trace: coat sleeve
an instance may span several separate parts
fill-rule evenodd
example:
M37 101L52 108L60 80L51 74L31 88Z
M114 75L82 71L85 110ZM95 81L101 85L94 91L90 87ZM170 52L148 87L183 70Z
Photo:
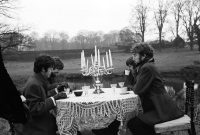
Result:
M55 88L51 90L50 89L47 93L48 98L49 97L53 96L57 94L55 90Z
M133 85L134 83L134 79L135 79L132 73L130 73L126 78L124 85L125 86Z
M154 76L150 68L148 67L143 67L138 75L136 83L134 86L133 90L135 94L141 95L145 94L150 87L150 85L151 85L154 78Z
M35 85L31 85L27 91L26 93L25 91L25 96L27 99L27 103L28 105L32 116L41 115L45 114L47 112L55 107L55 106L52 99L50 98L46 98L45 100L46 95L44 95L42 88L40 86L33 84Z

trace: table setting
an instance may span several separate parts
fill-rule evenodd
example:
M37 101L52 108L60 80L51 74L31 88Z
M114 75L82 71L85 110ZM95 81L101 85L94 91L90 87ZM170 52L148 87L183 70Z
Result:
M135 95L133 91L127 91L127 87L124 87L124 82L112 83L110 84L110 88L104 88L103 83L101 83L102 75L107 75L111 74L114 68L113 67L112 60L111 51L106 52L106 66L103 56L103 65L101 65L100 55L100 51L95 47L95 59L91 54L91 65L89 68L88 59L85 63L84 49L81 53L81 71L83 76L91 76L94 78L94 82L93 87L88 86L84 86L80 89L74 90L71 93L67 92L68 98L55 101L57 105L56 110L56 120L58 128L58 132L62 135L76 135L77 131L81 131L85 129L89 130L105 128L116 119L121 122L120 128L126 128L127 117L130 112L134 116L138 114L139 110L140 103L139 96Z
M108 92L106 91L111 91L114 89L112 88L103 88L101 89L105 92L99 95L97 94L92 93L96 90L94 89L88 89L88 91L87 96L82 90L82 95L80 95L76 96L73 91L73 94L69 94L69 98L56 101L57 107L57 113L56 118L59 132L63 134L70 135L76 134L77 130L92 129L98 129L107 127L110 123L116 119L120 121L122 127L125 120L127 113L135 113L136 116L138 112L139 97L132 92L127 92L127 94L114 93Z

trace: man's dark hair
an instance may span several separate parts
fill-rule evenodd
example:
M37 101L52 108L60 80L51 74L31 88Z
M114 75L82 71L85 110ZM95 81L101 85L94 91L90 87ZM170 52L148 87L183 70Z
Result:
M136 65L135 60L134 62L133 57L129 57L126 61L126 66L132 65L131 66L135 67Z
M152 47L151 47L147 44L140 44L134 47L132 52L134 53L138 53L142 56L146 56L148 58L152 58L153 56L153 51Z
M53 57L55 63L54 68L55 69L62 70L64 67L64 65L60 58L55 56L56 57Z
M38 56L35 60L34 65L34 72L36 73L40 73L42 70L43 68L46 72L48 68L52 67L53 69L54 65L55 65L54 60L51 56L47 55L42 55Z

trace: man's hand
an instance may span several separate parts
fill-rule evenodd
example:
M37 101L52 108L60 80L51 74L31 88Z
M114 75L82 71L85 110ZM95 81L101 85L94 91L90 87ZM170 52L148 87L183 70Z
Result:
M63 99L67 98L67 94L65 92L61 92L52 97L56 100Z
M68 88L69 86L67 82L62 82L59 84L65 86L65 88Z
M57 88L58 93L63 92L65 88L65 85L58 85Z
M65 88L66 89L70 87L69 86L68 83L64 82L63 82L61 83L57 86L58 93L59 92L63 92Z
M127 87L128 91L133 91L134 87L133 85L128 85Z

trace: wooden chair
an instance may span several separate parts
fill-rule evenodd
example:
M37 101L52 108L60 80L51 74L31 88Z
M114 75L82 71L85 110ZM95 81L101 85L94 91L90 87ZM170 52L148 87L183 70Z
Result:
M194 81L186 81L186 93L185 110L185 115L183 117L173 120L162 123L156 124L154 127L156 133L165 133L170 132L174 134L179 133L177 134L188 132L189 135L196 135L195 127L194 122L194 89ZM189 114L189 110L188 112L189 108L190 109L190 113ZM188 115L190 114L190 116Z

